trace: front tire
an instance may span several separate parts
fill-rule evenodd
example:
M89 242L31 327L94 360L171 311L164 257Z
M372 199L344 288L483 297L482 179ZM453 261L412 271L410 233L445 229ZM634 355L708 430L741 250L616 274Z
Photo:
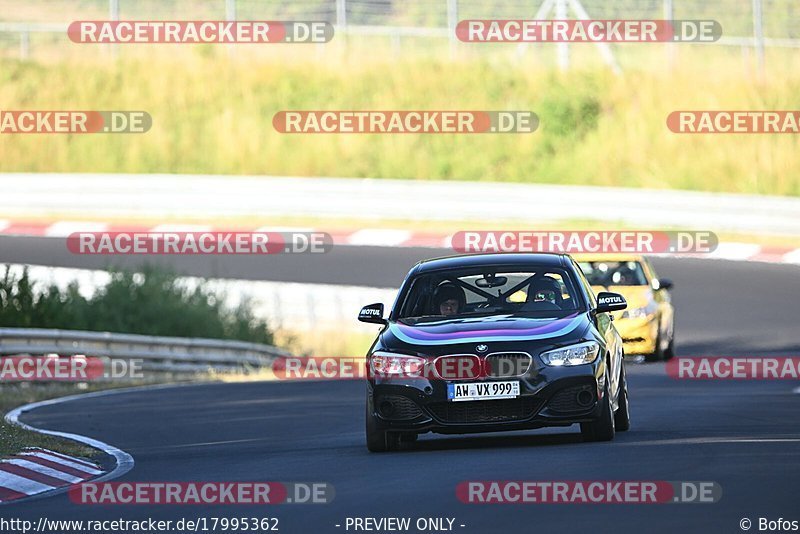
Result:
M581 431L584 441L589 442L610 441L614 438L615 432L615 419L610 400L609 386L609 382L606 378L603 397L601 404L601 416L595 421L587 423L581 423Z
M659 330L655 341L653 353L645 355L645 362L651 363L663 360L664 356L661 346L662 340L660 330Z
M399 449L400 443L400 434L386 431L379 429L375 417L369 409L369 400L367 400L365 408L365 416L366 420L365 429L366 444L369 451L375 453L386 452Z
M630 430L630 415L627 382L625 369L623 364L620 373L620 379L618 404L618 408L614 415L614 421L615 431L623 432Z
M669 344L667 348L663 354L663 360L667 361L674 358L675 354L674 341L674 331L673 331Z

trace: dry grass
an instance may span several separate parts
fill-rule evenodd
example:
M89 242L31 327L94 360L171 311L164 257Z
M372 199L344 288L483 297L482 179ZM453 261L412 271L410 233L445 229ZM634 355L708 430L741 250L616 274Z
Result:
M136 109L149 111L155 121L151 132L141 135L5 135L0 146L0 171L63 172L151 172L454 179L607 185L800 195L798 135L678 135L668 132L664 120L671 111L683 109L798 109L800 105L800 56L770 51L772 74L762 83L746 69L739 54L720 47L679 48L674 68L668 69L663 48L626 48L620 56L627 73L617 78L597 65L594 49L574 47L574 70L562 74L542 62L549 57L539 50L516 60L502 53L455 57L380 54L380 47L365 60L367 48L353 42L321 51L313 47L289 52L283 47L229 57L225 47L152 48L145 57L140 49L125 49L119 59L101 58L33 63L0 60L0 99L5 109ZM272 130L272 115L284 109L530 109L540 114L541 128L532 135L284 135Z

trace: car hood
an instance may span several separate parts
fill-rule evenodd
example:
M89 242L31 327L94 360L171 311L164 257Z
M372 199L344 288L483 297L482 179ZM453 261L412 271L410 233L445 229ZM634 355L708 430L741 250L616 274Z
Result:
M586 314L577 312L561 318L534 318L509 315L497 315L489 317L454 319L420 323L413 325L407 324L402 321L390 322L383 336L384 343L391 345L403 344L429 346L450 345L465 343L477 343L540 340L551 340L572 334L577 336L585 329L587 322Z

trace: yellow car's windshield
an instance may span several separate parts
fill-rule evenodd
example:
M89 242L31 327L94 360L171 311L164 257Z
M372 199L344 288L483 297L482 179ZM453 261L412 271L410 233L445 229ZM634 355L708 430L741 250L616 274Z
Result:
M639 286L648 285L645 273L640 262L636 261L597 261L595 262L581 262L580 266L584 274L592 286Z

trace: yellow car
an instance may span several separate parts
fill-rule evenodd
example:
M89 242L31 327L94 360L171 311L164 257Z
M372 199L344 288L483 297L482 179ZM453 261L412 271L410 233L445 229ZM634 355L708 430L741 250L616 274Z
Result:
M574 255L576 260L595 291L612 291L622 294L628 302L628 309L613 314L617 329L622 337L625 355L644 355L647 360L668 360L674 356L674 311L669 291L673 284L669 279L658 278L649 260L642 255L626 254L608 254L606 255Z

